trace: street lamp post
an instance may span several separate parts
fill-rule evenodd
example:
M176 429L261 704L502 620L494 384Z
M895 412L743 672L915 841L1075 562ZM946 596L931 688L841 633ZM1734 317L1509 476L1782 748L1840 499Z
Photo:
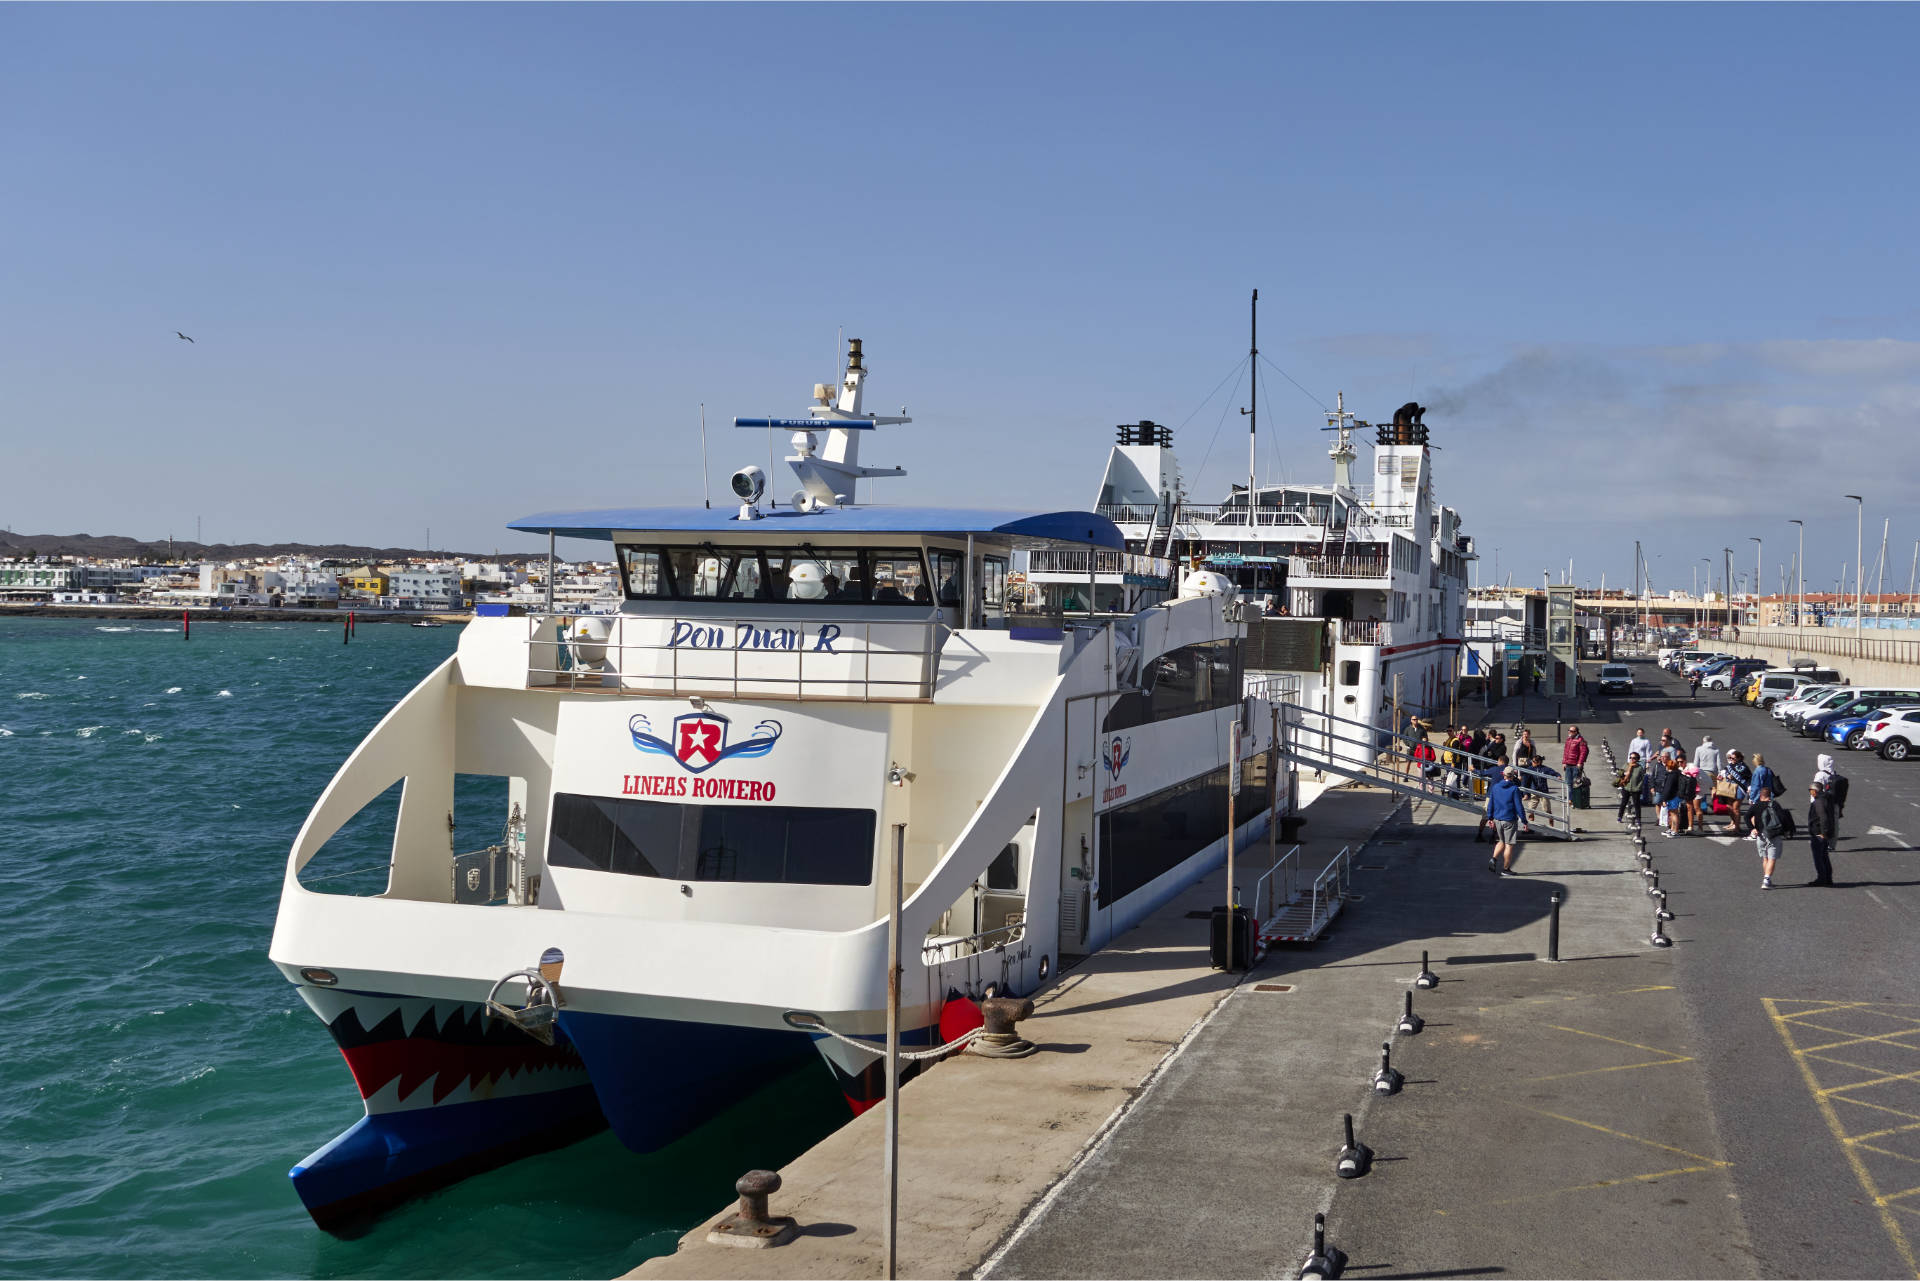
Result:
M1796 628L1804 626L1804 521L1799 519L1789 519L1788 523L1794 523L1798 528L1798 549L1796 555L1796 603L1794 615L1794 624Z
M1755 625L1755 620L1758 615L1762 593L1761 565L1762 561L1762 539L1758 536L1750 536L1750 540L1756 542L1756 568L1752 591L1753 611L1749 616L1748 621L1749 626Z
M1863 614L1863 575L1860 571L1863 548L1863 523L1864 501L1862 496L1849 494L1843 496L1856 502L1856 556L1855 560L1856 600L1855 620L1856 624L1856 653L1864 653Z

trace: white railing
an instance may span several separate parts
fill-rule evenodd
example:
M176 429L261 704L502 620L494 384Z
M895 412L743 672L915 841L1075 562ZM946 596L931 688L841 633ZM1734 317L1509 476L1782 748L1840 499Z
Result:
M570 634L583 615L529 615L526 642L526 687L635 696L684 695L853 701L928 701L932 696L940 645L947 629L938 622L767 617L687 618L623 615L590 617L594 626L607 628L605 639Z
M1083 578L1090 574L1115 574L1166 580L1174 573L1172 560L1107 549L1051 549L1033 549L1028 554L1028 573L1063 574Z
M1299 701L1301 693L1301 679L1298 675L1267 674L1246 677L1244 692L1246 696L1260 699L1273 704L1291 703Z
M1310 919L1316 933L1325 913L1330 914L1335 904L1346 900L1350 885L1351 854L1350 847L1343 847L1316 878L1311 887Z
M1359 620L1341 619L1340 639L1342 643L1353 645L1380 645L1386 643L1388 636L1388 624L1375 620Z
M1385 557L1349 555L1309 555L1292 557L1289 566L1290 576L1294 578L1337 578L1376 579L1389 577L1391 573L1390 561Z
M1256 923L1270 920L1278 907L1292 903L1299 891L1298 880L1299 863L1296 858L1302 848L1296 844L1256 881L1250 907L1251 914Z

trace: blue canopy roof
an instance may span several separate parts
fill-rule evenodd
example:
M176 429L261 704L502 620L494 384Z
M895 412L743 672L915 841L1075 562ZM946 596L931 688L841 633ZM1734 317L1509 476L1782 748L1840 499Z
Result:
M637 508L538 513L508 523L511 530L608 541L617 531L680 534L752 533L782 539L826 540L837 534L992 534L1071 541L1124 551L1124 537L1110 519L1094 513L1070 511L1031 514L973 509L893 507L849 507L802 514L785 508L764 509L762 520L742 521L733 507L717 508Z

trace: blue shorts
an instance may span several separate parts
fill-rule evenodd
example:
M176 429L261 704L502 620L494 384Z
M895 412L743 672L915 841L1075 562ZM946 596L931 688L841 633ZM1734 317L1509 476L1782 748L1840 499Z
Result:
M1678 798L1664 802L1664 808L1670 812L1674 812L1686 806L1687 802Z

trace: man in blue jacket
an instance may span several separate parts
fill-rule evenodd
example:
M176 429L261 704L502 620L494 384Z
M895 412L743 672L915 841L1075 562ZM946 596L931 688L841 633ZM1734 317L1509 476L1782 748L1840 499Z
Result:
M1524 794L1519 782L1519 770L1508 766L1489 787L1487 817L1494 823L1495 845L1488 864L1489 870L1502 877L1513 877L1512 864L1516 853L1519 831L1524 812Z

